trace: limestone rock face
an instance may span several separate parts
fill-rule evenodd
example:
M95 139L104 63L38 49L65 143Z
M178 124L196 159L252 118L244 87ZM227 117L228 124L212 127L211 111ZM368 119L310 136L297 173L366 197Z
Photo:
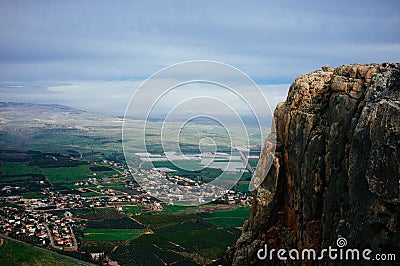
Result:
M287 99L283 104L279 104L274 113L276 129L276 149L274 153L269 152L271 145L275 145L266 140L255 178L265 178L260 187L253 192L253 200L250 220L245 223L242 235L227 256L227 264L240 265L266 264L279 265L280 261L260 261L255 253L266 244L272 249L313 248L317 250L336 245L336 241L339 236L347 238L347 247L363 249L368 248L375 253L395 253L400 261L400 175L400 64L385 64L364 65L356 64L341 66L335 69L326 65L320 70L298 77L290 88ZM274 160L268 173L263 168L269 160ZM327 264L320 261L312 264Z

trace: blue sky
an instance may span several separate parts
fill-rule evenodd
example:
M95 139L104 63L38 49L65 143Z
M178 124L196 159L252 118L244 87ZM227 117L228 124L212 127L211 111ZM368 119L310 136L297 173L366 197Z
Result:
M121 114L125 108L132 92L141 82L155 72L169 65L183 61L200 59L220 61L238 68L253 78L271 100L271 106L284 99L288 86L297 76L318 69L323 65L337 66L342 64L358 62L362 63L377 62L400 62L400 1L203 1L0 1L0 101L10 101L65 104L90 111Z

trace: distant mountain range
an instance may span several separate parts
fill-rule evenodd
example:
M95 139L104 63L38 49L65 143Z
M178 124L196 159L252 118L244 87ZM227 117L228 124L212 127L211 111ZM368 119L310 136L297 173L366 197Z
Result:
M41 129L55 129L53 128L67 129L86 130L94 127L101 128L102 126L109 127L111 126L120 128L122 124L122 119L117 118L100 114L96 114L73 108L68 106L56 104L43 104L27 103L5 102L0 102L0 131L8 131L17 129L24 131L29 131Z
M35 112L39 111L41 112L45 111L50 112L66 112L70 114L79 114L88 113L85 111L79 110L65 105L55 104L44 104L28 103L6 102L0 102L0 113L6 111L22 110L26 110L30 112Z
M84 119L95 120L100 119L104 120L115 119L122 120L125 116L110 116L103 114L99 114L73 108L65 105L55 104L20 103L14 102L0 102L0 124L3 118L4 119L14 118L24 116L28 116L24 118L32 118L33 115L37 119L41 118L46 119L52 118L57 119L66 117L80 120ZM246 127L260 127L259 122L254 116L248 115L241 115L240 119ZM211 119L199 117L191 121L192 123L206 125L214 125L219 123ZM146 121L155 122L161 122L165 121L165 117L161 116L155 117L148 117ZM223 122L227 124L237 123L237 118L227 116ZM125 117L134 120L143 120L146 118L140 117ZM185 122L187 119L180 119L172 122ZM270 120L266 124L271 125Z

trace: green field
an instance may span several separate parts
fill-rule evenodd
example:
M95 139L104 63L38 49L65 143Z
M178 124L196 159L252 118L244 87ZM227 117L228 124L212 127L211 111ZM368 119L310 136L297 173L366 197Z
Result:
M163 213L168 214L173 214L185 212L185 213L192 212L196 209L195 207L187 206L167 205L163 205L164 209Z
M155 233L163 238L171 242L176 243L193 253L196 253L204 257L211 259L216 259L222 255L228 246L232 245L236 242L239 232L240 231L232 231L212 228L200 221L193 220L189 220L161 230Z
M250 209L248 208L240 207L242 208L238 208L229 210L224 210L213 212L212 215L216 217L235 217L239 218L246 217L248 218L250 215Z
M80 193L81 196L86 197L90 197L101 196L102 194L97 192L87 191L89 192Z
M218 227L225 228L234 228L243 226L244 218L230 217L215 217L211 218L206 218L205 220L210 223Z
M95 177L98 179L105 177L109 178L119 174L111 168L103 166L92 166L86 161L71 159L68 156L57 153L25 152L17 152L13 153L8 151L1 154L4 161L0 168L0 174L11 175L21 175L42 174L53 184L65 185L68 187L72 187L73 183L86 180L89 177ZM23 182L32 179L28 176L11 176L1 179L5 182L17 182L15 181ZM11 161L13 160L21 160L19 161ZM123 188L122 184L119 188Z
M117 260L122 265L166 265L164 264L173 265L199 265L177 253L184 250L155 234L145 234L131 241L126 245L122 245L112 252L111 256L113 260Z
M249 160L248 163L249 163L251 167L255 168L257 166L258 162L258 160Z
M43 169L43 174L48 178L51 183L54 183L69 184L84 180L89 176L93 177L93 172L90 170L88 165L80 165L82 166L74 167L67 167L53 168L49 168Z
M248 183L245 183L237 185L235 189L238 191L243 192L249 192L249 185Z
M183 206L171 205L163 204L164 209L161 214L174 214L187 213L191 213L195 212L197 208L195 207L187 206ZM141 213L142 206L122 206L123 212L127 214L131 214L136 215ZM148 212L148 213L157 214L157 212L153 211L152 212Z
M233 245L236 241L240 234L239 230L228 228L217 228L211 224L205 221L197 215L193 213L188 214L184 213L166 214L161 213L152 215L142 215L135 217L153 230L154 234L145 234L137 238L131 240L127 245L120 246L110 255L113 259L117 260L123 264L133 265L134 264L147 264L151 262L152 265L161 265L164 263L178 265L197 265L195 262L202 265L209 264L214 260L220 258L224 253L227 247ZM149 259L148 261L143 261L143 256Z
M39 199L48 198L48 195L40 194L42 193L32 192L27 192L29 193L24 193L23 196L24 198L29 199Z
M52 252L34 247L29 245L15 242L7 240L2 240L4 241L2 245L0 245L0 265L38 265L59 266L80 265L79 263L64 256L61 256Z
M0 180L0 183L10 183L14 182L15 184L18 182L31 182L29 181L35 182L39 181L44 180L44 176L42 176L35 174L22 174L24 175L10 176L2 176Z
M125 184L122 182L118 182L120 181L116 182L115 182L112 184L103 185L102 187L103 189L110 188L116 190L124 190L125 188Z
M94 228L87 228L83 231L84 235L84 240L101 241L122 241L127 240L138 237L143 234L144 234L145 230L143 229L116 229Z
M249 213L249 209L238 209L230 211L222 211L216 212L218 216L210 217L210 221L201 217L194 213L190 213L190 209L180 209L180 213L169 214L163 213L152 215L145 215L137 216L136 219L147 225L154 231L155 235L169 243L174 243L183 248L187 252L191 254L198 254L207 259L217 259L223 254L227 247L234 244L241 231L233 229L238 226L240 220L243 225L244 216L248 217ZM224 216L229 220L234 220L234 224L222 226L214 226L212 218L223 220ZM132 241L139 241L142 237Z
M8 175L30 174L40 174L40 170L36 168L28 166L25 163L21 162L3 162L5 163L1 166L0 167L0 172L3 172L7 174Z
M72 211L74 215L78 216L79 218L88 219L95 221L98 220L102 220L110 218L121 218L127 216L118 211L114 208L99 208L91 209L93 208L88 208L86 209L77 209Z
M239 227L243 226L244 221L249 218L250 214L250 209L248 208L237 208L237 209L222 211L218 211L211 213L211 217L209 218L204 218L206 221L218 227L227 228L232 228Z
M196 215L192 214L165 214L161 213L159 214L153 214L155 215L150 214L146 214L135 217L135 219L144 224L148 225L151 229L155 230L159 230L173 226L181 223L188 220L197 219Z
M142 206L123 206L122 208L124 213L131 214L137 214L141 212Z

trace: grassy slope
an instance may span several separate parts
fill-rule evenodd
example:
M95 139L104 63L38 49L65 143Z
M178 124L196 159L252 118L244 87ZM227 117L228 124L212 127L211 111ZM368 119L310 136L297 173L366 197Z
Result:
M0 247L0 264L5 265L45 265L53 266L81 265L76 262L63 256L61 256L51 252L24 244L11 241L5 239L3 243Z
M239 226L239 222L243 223L243 219L248 218L249 213L249 209L241 208L230 211L221 211L216 213L219 215L204 219L193 213L184 213L189 210L179 210L183 213L163 213L152 215L144 215L134 217L150 227L154 231L154 236L143 235L138 238L131 241L131 247L135 246L145 238L150 246L149 252L157 252L151 247L153 243L156 246L165 245L162 250L167 251L175 250L193 254L197 254L208 259L216 259L222 256L227 247L233 245L241 232L232 228ZM157 255L161 258L167 259L168 254L161 253ZM177 248L170 243L178 244L182 248ZM215 223L223 223L217 225L219 228L212 226ZM202 220L211 223L211 224L202 222Z

